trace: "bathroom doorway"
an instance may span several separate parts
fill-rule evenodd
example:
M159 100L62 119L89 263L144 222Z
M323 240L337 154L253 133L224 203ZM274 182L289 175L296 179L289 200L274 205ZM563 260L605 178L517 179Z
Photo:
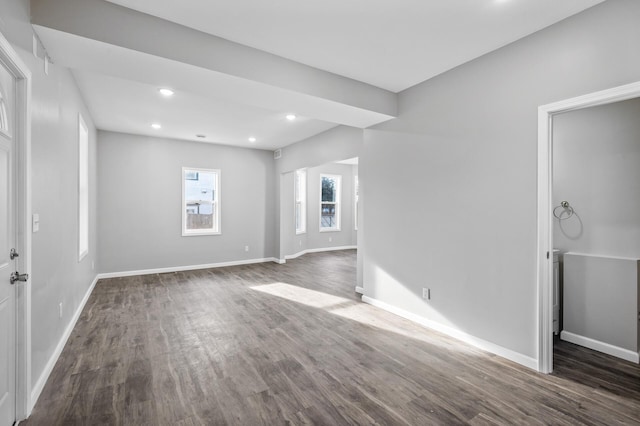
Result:
M558 292L554 292L554 261L553 250L555 241L554 234L563 232L559 226L568 225L567 220L574 219L573 230L564 229L564 237L573 235L574 239L581 239L585 231L583 202L579 196L573 203L569 196L558 191L554 196L554 141L557 136L555 129L556 124L561 126L569 112L626 101L640 97L640 82L631 84L539 107L538 176L538 276L539 316L538 338L539 356L538 370L545 373L551 373L553 369L554 313L554 295L558 298ZM605 140L601 145L602 149L606 149L607 145ZM584 115L589 115L589 111L582 111ZM561 334L560 326L565 324L559 324L557 329ZM556 198L565 196L562 200ZM636 339L640 338L637 334Z

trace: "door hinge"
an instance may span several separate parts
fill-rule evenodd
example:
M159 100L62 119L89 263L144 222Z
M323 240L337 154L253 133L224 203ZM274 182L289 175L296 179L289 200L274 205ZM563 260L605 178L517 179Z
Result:
M547 259L549 259L550 255L550 253L551 252L547 251L546 256Z
M19 254L14 247L10 251L10 259L12 260L20 256L19 255Z

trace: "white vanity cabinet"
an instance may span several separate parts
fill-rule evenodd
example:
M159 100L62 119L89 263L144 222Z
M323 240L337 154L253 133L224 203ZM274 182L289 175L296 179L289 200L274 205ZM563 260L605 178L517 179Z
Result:
M557 335L559 332L560 304L559 273L559 250L555 249L553 251L553 333Z

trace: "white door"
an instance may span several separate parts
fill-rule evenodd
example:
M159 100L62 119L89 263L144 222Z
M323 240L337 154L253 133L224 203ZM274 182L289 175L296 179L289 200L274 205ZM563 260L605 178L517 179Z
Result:
M15 270L17 261L11 259L10 252L16 246L15 213L15 198L14 137L16 80L0 61L0 426L13 425L16 415L16 315L16 286L10 282L11 275Z

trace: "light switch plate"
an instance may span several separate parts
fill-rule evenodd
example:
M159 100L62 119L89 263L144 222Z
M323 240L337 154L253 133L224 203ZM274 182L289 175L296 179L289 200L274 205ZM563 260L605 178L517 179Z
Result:
M39 214L33 214L32 219L32 232L35 233L39 231Z

